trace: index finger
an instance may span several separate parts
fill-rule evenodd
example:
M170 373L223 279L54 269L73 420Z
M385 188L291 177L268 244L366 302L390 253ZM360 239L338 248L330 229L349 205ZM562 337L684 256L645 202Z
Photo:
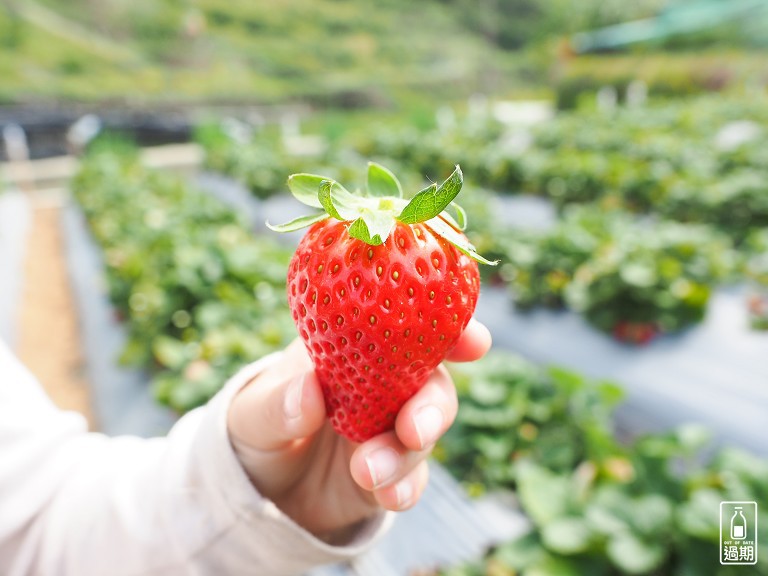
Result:
M487 353L491 346L492 342L492 338L488 328L474 318L472 318L463 332L455 346L445 359L455 362L469 362L477 360L481 358Z

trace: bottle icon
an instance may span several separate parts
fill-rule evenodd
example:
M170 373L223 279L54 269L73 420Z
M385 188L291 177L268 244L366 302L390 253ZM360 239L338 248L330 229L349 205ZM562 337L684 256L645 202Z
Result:
M742 507L735 507L733 516L732 516L730 525L731 527L731 539L737 540L746 539L747 535L747 526L746 519L742 512Z

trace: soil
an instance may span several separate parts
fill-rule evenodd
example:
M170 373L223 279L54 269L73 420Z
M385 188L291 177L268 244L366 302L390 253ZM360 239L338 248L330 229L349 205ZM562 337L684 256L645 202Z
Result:
M34 211L25 257L25 276L19 321L17 354L27 367L33 372L55 404L64 409L77 411L85 415L92 429L94 424L88 388L84 373L84 367L76 309L69 282L63 248L63 237L60 226L61 196L33 196L31 200Z

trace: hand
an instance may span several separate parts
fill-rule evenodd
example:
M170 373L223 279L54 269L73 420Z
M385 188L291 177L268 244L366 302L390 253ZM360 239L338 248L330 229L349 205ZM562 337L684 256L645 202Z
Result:
M322 392L303 342L296 340L283 352L283 356L243 388L233 400L228 416L228 426L231 442L252 482L262 495L271 500L292 519L317 536L331 543L341 544L359 523L383 508L396 511L408 509L418 501L427 483L426 459L435 443L450 426L455 418L458 406L455 388L447 370L441 365L433 373L425 385L404 406L396 418L395 429L377 436L361 444L354 443L338 435L327 421ZM474 361L483 356L491 346L491 335L483 325L472 319L448 359L459 362Z

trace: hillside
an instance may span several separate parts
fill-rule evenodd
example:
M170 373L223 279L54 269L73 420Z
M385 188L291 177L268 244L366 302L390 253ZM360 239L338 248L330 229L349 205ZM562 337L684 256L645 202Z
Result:
M118 98L252 100L271 102L298 97L314 101L355 105L389 101L405 94L434 92L463 96L480 89L496 89L508 83L513 62L511 54L499 49L488 36L462 25L461 9L435 0L414 3L386 0L374 3L345 0L285 0L278 3L208 0L171 1L141 0L0 0L0 102L58 97L88 100Z

